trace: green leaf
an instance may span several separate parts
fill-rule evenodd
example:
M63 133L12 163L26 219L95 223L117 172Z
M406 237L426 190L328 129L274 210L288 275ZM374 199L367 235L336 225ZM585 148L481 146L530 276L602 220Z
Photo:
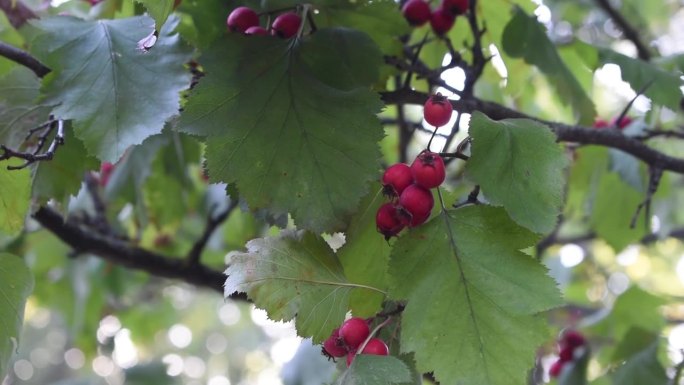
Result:
M549 39L543 26L539 23L534 15L527 15L521 8L516 8L514 16L504 29L502 40L503 49L510 56L516 58L523 58L527 63L537 66L549 79L550 83L556 87L556 91L561 98L572 104L575 112L582 123L591 123L596 115L596 110L590 98L559 55L554 45Z
M0 163L0 230L12 235L18 233L24 226L24 221L30 205L30 190L31 186L30 177L30 170L27 168L19 170L6 170L7 162Z
M29 270L22 259L14 255L6 253L0 253L0 379L5 377L10 359L17 350L23 323L24 308L27 299L33 288L33 278Z
M655 65L647 62L629 57L608 49L599 49L599 58L602 63L614 63L620 66L622 77L625 81L629 83L634 90L639 91L648 84L653 83L645 90L644 94L658 104L663 105L675 111L680 110L680 102L682 98L682 92L680 88L683 84L679 74L664 71Z
M24 143L27 131L38 126L46 121L51 108L36 102L40 87L40 79L31 71L24 67L17 67L0 80L0 143L16 149Z
M338 255L346 276L351 282L375 287L383 289L387 287L387 267L389 260L390 248L389 244L377 230L375 219L378 208L385 202L381 186L376 183L371 188L371 193L363 199L357 212L352 218L346 233L346 242L338 252ZM356 289L351 293L351 310L355 316L364 317L373 316L379 309L385 296L379 293L370 293L366 290Z
M176 23L166 23L155 45L146 52L137 48L137 42L154 32L154 21L146 17L111 20L85 21L70 17L51 17L34 23L43 33L36 38L32 47L34 53L53 70L45 79L43 90L47 102L59 105L52 111L56 117L73 121L76 134L84 143L89 153L104 161L116 162L129 146L142 143L145 138L161 132L165 122L178 113L180 92L189 85L190 76L182 65L190 59L189 51L182 45L178 36L171 34Z
M344 276L342 266L324 240L310 233L283 231L278 238L258 238L247 243L247 253L236 252L229 254L230 262L226 272L225 293L226 297L234 292L245 292L258 307L265 309L272 320L287 321L294 319L298 334L304 337L313 337L314 342L319 343L328 337L333 329L341 324L348 309L351 290L362 286L349 282ZM370 291L380 291L370 287L366 287Z
M339 385L385 385L411 382L411 373L405 364L399 359L392 356L357 355L348 370L344 372L336 384Z
M658 360L658 347L659 341L656 336L648 348L637 353L631 357L613 373L611 377L614 385L641 385L645 384L654 385L666 385L670 383L669 378L666 373L664 368Z
M157 30L161 29L171 13L173 12L174 6L174 0L134 0L137 2L144 5L147 10L149 14L155 21L156 26Z
M499 121L491 120L481 113L477 112L472 115L469 134L473 139L471 157L467 164L467 170L474 181L481 186L483 192L489 201L495 205L503 205L514 220L520 224L538 233L550 232L555 226L562 207L562 200L565 182L564 169L568 162L554 135L548 127L534 121L522 119L510 119Z
M206 53L201 61L207 73L193 93L181 118L181 129L190 133L209 136L206 153L211 180L235 184L252 209L268 208L274 216L290 212L298 227L321 232L343 229L345 216L357 207L358 201L367 191L367 181L377 178L379 153L377 142L382 138L382 130L375 115L381 107L378 96L369 90L369 74L380 65L379 54L364 33L346 29L323 29L306 38L286 41L264 37L227 36ZM366 67L348 64L345 54L352 48L362 50L352 56L365 58ZM345 41L343 49L333 51L310 48L336 44Z
M418 370L422 372L433 372L439 382L490 385L525 384L526 373L534 359L537 346L549 337L543 319L537 313L562 304L555 282L547 275L546 269L532 258L519 250L535 244L538 238L535 234L519 226L508 217L503 209L478 205L444 212L421 227L413 229L399 238L393 248L390 265L390 296L395 299L408 301L402 316L401 351L414 352Z
M608 316L592 327L592 332L605 336L610 336L615 340L621 340L631 328L638 327L644 330L655 332L660 331L665 324L663 317L659 311L659 307L665 304L665 300L643 290L637 286L632 286L628 290L618 297L614 304L611 312Z

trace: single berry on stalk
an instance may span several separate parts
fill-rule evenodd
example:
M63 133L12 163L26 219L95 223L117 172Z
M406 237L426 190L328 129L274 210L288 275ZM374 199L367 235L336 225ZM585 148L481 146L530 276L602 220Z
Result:
M386 203L379 208L376 217L376 225L378 232L384 235L386 239L388 239L398 234L405 226L402 222L397 207L391 203Z
M253 26L244 31L246 35L268 35L268 31L264 28L260 26Z
M339 335L339 328L334 330L329 338L325 340L323 345L324 353L331 357L342 357L346 355L348 351L344 346L342 341Z
M428 22L431 16L431 12L429 4L423 0L409 0L403 5L402 12L406 20L413 26L421 26Z
M284 39L292 38L298 31L300 27L301 23L301 18L297 14L292 12L288 12L280 15L274 20L271 28L273 36L274 34Z
M440 6L439 8L432 12L430 20L431 27L436 35L442 36L448 32L454 26L455 18L449 10L444 8Z
M441 7L446 9L454 16L462 15L468 10L469 4L469 0L442 0Z
M376 355L389 355L389 349L387 345L381 339L375 338L371 338L368 342L364 348L361 352L361 354Z
M254 26L258 26L259 22L259 17L255 11L248 7L241 6L233 10L229 15L227 19L227 25L230 31L235 32L239 32L243 33L249 28Z
M398 197L407 187L413 183L413 178L411 169L406 163L398 163L389 167L384 173L382 179L382 183L384 187L384 193L389 196L394 197Z
M447 98L439 93L436 93L427 100L424 105L424 119L431 125L437 127L443 126L448 123L452 115L453 107Z
M445 179L445 167L443 159L436 153L428 151L423 151L414 161L411 166L411 173L416 184L427 189L438 187Z
M357 317L353 317L343 323L339 331L339 335L350 350L355 350L367 338L370 333L369 327L365 320Z
M401 222L410 227L415 227L425 222L429 217L434 204L434 199L431 192L423 187L414 184L405 189L399 199L399 214Z

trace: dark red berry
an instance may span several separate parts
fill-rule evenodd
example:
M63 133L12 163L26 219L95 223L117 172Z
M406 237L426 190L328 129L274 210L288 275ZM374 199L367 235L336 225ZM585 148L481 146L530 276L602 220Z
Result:
M449 10L442 7L440 7L431 13L430 23L433 30L436 35L441 36L448 32L453 26L455 21L455 17Z
M114 164L107 162L105 162L101 164L99 182L102 187L106 186L110 177L114 170Z
M414 184L405 189L399 199L399 215L402 222L410 227L414 227L424 223L428 219L434 204L434 198L429 190Z
M398 209L393 203L386 203L379 208L376 214L376 224L378 232L384 235L386 239L396 235L405 227L401 220Z
M402 12L405 18L411 25L416 26L421 26L430 20L431 14L430 6L423 0L409 0L403 5Z
M349 367L353 361L356 354L356 352L355 350L348 352L346 359L346 363L347 367Z
M255 11L248 7L241 6L233 10L229 15L227 19L227 25L230 31L235 32L240 32L244 33L247 29L254 26L258 26L259 22L259 17Z
M344 346L340 338L339 333L339 327L332 332L330 337L324 341L323 347L324 351L328 356L333 357L342 357L346 355L348 351Z
M569 330L564 333L561 339L560 344L561 350L568 347L572 349L582 346L586 343L586 340L582 334L578 332L573 330Z
M620 129L624 129L625 128L632 123L633 119L627 116L625 116L617 123L617 127ZM615 126L615 120L617 119L613 119L611 126Z
M441 7L446 9L454 16L463 15L468 9L469 4L469 0L442 0Z
M385 194L390 196L397 197L404 191L404 189L413 183L413 178L411 168L406 164L400 162L389 167L384 173L382 179Z
M244 31L246 35L268 35L268 31L264 28L260 26L253 26Z
M427 151L423 151L414 161L411 166L411 173L416 184L427 189L438 187L445 179L445 167L443 159L436 153Z
M280 37L286 39L293 37L298 31L300 27L301 23L301 18L296 13L288 12L280 15L273 21L272 28L272 34Z
M559 360L552 364L549 370L549 373L550 377L555 378L559 376L561 372L564 365L564 362L563 362Z
M389 355L389 349L387 345L381 339L375 338L371 338L368 342L364 348L361 352L361 354L376 355Z
M424 119L433 126L438 127L444 126L450 119L453 111L453 107L448 99L439 93L436 93L427 100L424 105Z
M595 128L606 128L610 126L610 123L602 119L598 118L597 118L594 123L593 126Z
M355 317L344 322L339 331L339 335L350 350L355 350L367 338L370 333L369 327L365 320L361 318Z
M559 360L563 362L567 362L572 360L574 356L573 354L574 352L574 348L569 346L566 346L560 350L559 356Z

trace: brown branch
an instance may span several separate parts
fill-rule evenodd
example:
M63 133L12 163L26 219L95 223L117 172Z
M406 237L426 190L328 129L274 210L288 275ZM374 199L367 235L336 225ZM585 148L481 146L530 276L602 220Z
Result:
M201 264L189 265L185 259L164 256L132 245L128 242L101 234L90 228L85 228L72 220L66 220L58 213L47 207L40 207L33 215L34 219L64 242L80 253L90 253L114 264L124 266L132 269L144 271L155 276L180 280L204 288L208 288L223 294L223 285L226 278L223 273ZM247 300L246 296L240 292L229 297L235 300Z
M31 9L24 5L21 1L15 0L0 0L0 9L4 11L11 25L16 29L17 29L24 25L28 20L33 18L37 18L37 16Z
M52 160L58 147L65 144L63 120L55 120L51 116L47 126L47 130L39 136L39 140L37 146L33 152L25 152L12 149L4 145L0 144L0 149L2 152L0 155L0 161L12 159L21 159L25 162L17 166L9 165L5 168L9 170L17 170L25 168L34 163L40 161ZM48 149L43 153L39 153L43 148L48 138L56 128L56 132ZM32 130L27 138L33 133L40 130ZM44 124L39 127L46 127Z
M30 69L39 77L43 77L48 74L51 70L34 57L27 52L3 42L0 40L0 55L6 58L24 66Z
M620 29L626 38L634 44L637 50L638 56L641 60L648 61L651 59L651 53L648 47L641 41L640 37L641 33L629 23L623 15L610 4L609 0L594 0L600 8L604 10Z
M227 208L214 217L213 208L208 216L205 229L201 237L196 241L186 258L190 265L196 265L200 263L201 254L210 238L218 226L226 220L231 212L236 208L238 203L237 200L231 199L231 201Z

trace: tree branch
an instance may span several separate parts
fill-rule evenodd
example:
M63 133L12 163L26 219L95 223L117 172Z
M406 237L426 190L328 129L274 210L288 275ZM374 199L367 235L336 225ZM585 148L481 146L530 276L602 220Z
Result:
M164 256L132 245L126 241L106 236L96 232L91 228L84 228L73 221L65 220L60 214L49 208L42 206L33 215L34 219L64 242L80 253L90 253L112 263L133 269L144 271L152 275L166 278L177 279L204 288L208 288L223 294L223 287L226 277L222 272L214 270L202 264L189 264L183 259ZM248 300L244 294L240 293L229 296L235 300Z
M186 258L190 265L196 265L200 263L200 259L202 252L204 249L211 236L218 226L226 220L231 212L237 207L238 201L231 199L230 203L226 209L214 217L213 211L209 214L204 232L200 238L196 241Z
M37 18L37 15L30 9L24 5L21 1L15 0L0 0L0 9L4 11L11 25L16 29L17 29L24 25L28 20L33 18Z
M34 57L27 52L10 45L1 41L0 42L0 55L6 58L24 66L32 70L37 76L41 78L48 74L51 70Z
M641 41L640 37L641 33L629 23L623 15L610 4L609 0L595 0L598 6L603 9L621 30L626 38L634 44L637 50L638 56L641 60L648 61L651 59L651 53L647 46Z

